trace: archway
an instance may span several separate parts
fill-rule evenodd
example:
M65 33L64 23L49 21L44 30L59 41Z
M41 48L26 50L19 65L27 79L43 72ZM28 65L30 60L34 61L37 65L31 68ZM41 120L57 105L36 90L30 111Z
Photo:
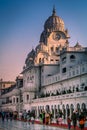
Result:
M81 112L80 105L78 102L77 107L77 112L80 113Z
M66 111L64 103L62 107L63 111L63 117L65 120L66 116Z
M66 106L67 117L70 116L70 109L68 103Z
M87 111L86 104L84 103L82 103L81 109L85 116L87 116Z
M74 109L74 105L72 103L70 107L71 111L71 116L73 113Z

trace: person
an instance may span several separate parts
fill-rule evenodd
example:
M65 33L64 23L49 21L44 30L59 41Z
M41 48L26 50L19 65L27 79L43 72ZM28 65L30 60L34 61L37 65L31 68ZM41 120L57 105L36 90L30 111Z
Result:
M30 125L31 117L30 109L27 114L27 120L29 125Z
M5 117L5 112L3 110L1 113L2 120L4 123Z
M31 121L33 125L34 123L34 116L31 116Z
M27 117L27 113L25 109L23 113L23 118L26 123Z
M83 118L82 117L79 121L79 126L81 130L84 130L85 119Z
M81 112L81 114L79 116L79 126L81 130L84 130L85 120L84 114Z
M44 125L45 122L45 111L43 111L42 114L42 121Z
M45 117L45 124L48 125L49 123L49 121L50 117L48 112L46 112Z
M74 130L76 130L77 121L77 117L75 112L73 112L71 118L73 124Z
M13 112L10 112L9 115L10 121L14 120L13 119Z
M70 130L71 128L71 120L69 116L68 116L67 120L68 128Z
M9 116L9 112L6 112L6 119L8 122Z

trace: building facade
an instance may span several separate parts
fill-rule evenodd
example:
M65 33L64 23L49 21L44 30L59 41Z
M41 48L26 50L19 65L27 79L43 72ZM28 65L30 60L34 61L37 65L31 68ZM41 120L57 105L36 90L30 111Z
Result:
M29 110L33 110L35 113L36 117L39 117L40 112L43 110L48 110L53 113L52 114L55 119L56 115L61 109L65 118L69 115L71 115L73 111L79 111L77 112L83 111L87 114L87 47L85 47L81 46L78 42L74 45L76 46L71 47L69 41L68 41L70 37L67 29L65 29L64 21L58 16L57 16L55 8L53 8L52 15L45 21L44 28L40 36L40 40L38 46L37 44L36 48L31 50L27 56L24 67L23 66L22 76L17 77L16 81L16 85L14 89L12 89L12 91L2 94L1 93L1 98L4 103L4 104L1 104L1 108L4 109L11 109L15 111ZM6 98L10 97L11 102L5 105Z

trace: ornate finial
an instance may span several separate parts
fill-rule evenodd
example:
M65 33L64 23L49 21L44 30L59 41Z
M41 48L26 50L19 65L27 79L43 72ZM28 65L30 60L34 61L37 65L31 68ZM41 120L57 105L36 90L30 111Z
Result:
M55 16L56 14L55 6L53 6L53 14L51 15Z

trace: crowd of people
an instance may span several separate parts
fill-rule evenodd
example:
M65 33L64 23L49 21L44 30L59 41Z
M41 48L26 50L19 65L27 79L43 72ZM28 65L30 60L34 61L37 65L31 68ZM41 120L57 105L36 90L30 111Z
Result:
M81 113L79 114L75 112L73 112L70 119L69 115L67 118L68 129L70 130L71 128L71 123L72 123L74 130L76 130L76 126L78 125L80 129L80 130L84 130L85 123L86 121L86 117L83 112L79 112Z
M28 113L25 109L24 111L19 113L16 111L15 112L9 111L2 111L0 112L0 116L3 122L4 122L5 118L8 122L8 120L12 121L14 119L20 119L24 121L29 123L30 125L30 123L34 124L35 118L36 120L35 113L34 111L30 111L29 109ZM76 130L77 125L79 126L80 130L84 130L85 123L86 119L86 117L83 112L81 112L79 113L74 111L71 116L69 114L67 118L68 129L70 130L72 125L73 127L73 129ZM39 114L39 118L41 123L44 124L49 125L47 124L51 124L53 119L54 119L53 115L50 111L46 111L42 110ZM55 120L56 118L56 123L59 124L61 124L62 126L63 120L63 114L61 111L60 114L56 115Z
M18 112L14 111L16 112L8 111L1 111L0 114L0 116L3 122L4 122L5 118L8 122L8 120L12 121L13 119L17 119Z

